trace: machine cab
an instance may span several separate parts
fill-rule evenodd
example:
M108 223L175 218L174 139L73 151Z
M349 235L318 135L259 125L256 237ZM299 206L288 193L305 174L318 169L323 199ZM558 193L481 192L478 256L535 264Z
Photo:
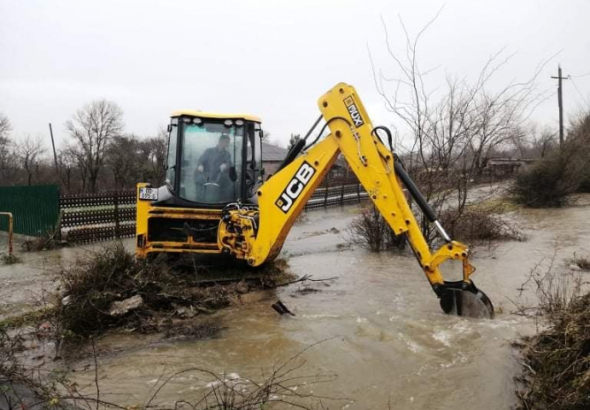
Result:
M247 202L253 195L254 186L262 179L263 173L261 153L261 141L262 135L260 118L249 115L231 115L207 113L199 111L179 111L172 114L171 122L168 128L169 136L166 172L166 185L172 196L165 201L167 205L186 206L210 208L222 208L229 203L238 201Z

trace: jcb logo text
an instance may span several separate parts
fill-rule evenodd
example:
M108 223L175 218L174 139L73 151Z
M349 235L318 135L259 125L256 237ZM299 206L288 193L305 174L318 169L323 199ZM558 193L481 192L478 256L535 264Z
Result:
M294 203L300 195L305 187L309 182L316 171L308 162L304 162L297 171L295 175L291 180L276 202L276 204L285 214L290 210Z

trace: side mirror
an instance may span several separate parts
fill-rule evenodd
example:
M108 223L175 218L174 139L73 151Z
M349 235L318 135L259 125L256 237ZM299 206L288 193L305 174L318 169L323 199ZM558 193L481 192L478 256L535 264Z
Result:
M259 131L259 135L261 139L264 139L265 137L264 131L261 128Z
M229 177L232 182L235 182L237 179L237 175L235 166L233 166L229 168Z

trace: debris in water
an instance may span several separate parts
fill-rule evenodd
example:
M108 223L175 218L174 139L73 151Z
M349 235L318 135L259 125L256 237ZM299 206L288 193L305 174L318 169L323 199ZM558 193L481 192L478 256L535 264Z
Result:
M275 311L281 315L286 314L288 314L292 316L296 316L279 300L277 302L271 305L271 306Z
M122 316L126 314L130 311L138 308L143 305L144 302L142 297L140 295L136 295L132 297L121 301L116 301L111 304L109 312L110 316Z

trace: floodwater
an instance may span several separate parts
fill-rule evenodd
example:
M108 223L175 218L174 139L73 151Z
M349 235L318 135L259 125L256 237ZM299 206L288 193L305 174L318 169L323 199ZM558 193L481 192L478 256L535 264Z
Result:
M513 378L520 370L519 358L511 343L520 336L534 333L538 324L533 319L516 315L513 302L529 306L536 302L532 293L519 294L519 288L535 264L547 265L554 255L557 269L567 270L567 258L575 252L590 252L590 196L584 196L578 206L554 210L521 210L511 216L515 224L526 227L527 242L501 242L492 249L477 248L472 262L478 269L473 277L477 285L489 295L498 312L494 320L476 320L443 315L435 297L413 257L389 253L373 254L357 247L348 246L346 228L357 212L356 208L309 212L294 228L285 247L292 270L297 275L311 274L314 279L337 278L326 282L315 282L308 285L295 284L261 296L241 305L226 309L206 318L222 325L223 329L217 337L201 340L165 340L159 335L146 336L130 334L108 335L97 342L101 399L126 404L142 403L162 378L188 368L206 369L216 374L262 380L277 363L281 363L317 342L291 363L295 376L304 376L298 391L332 398L321 401L328 408L370 409L509 409L515 402ZM173 379L158 395L157 403L170 403L179 397L194 401L214 378L201 373L186 373ZM71 375L91 393L94 377L93 360L73 363ZM279 298L297 315L293 317L279 316L270 307ZM74 251L69 249L62 259L69 259ZM326 383L314 384L319 378L326 377Z

